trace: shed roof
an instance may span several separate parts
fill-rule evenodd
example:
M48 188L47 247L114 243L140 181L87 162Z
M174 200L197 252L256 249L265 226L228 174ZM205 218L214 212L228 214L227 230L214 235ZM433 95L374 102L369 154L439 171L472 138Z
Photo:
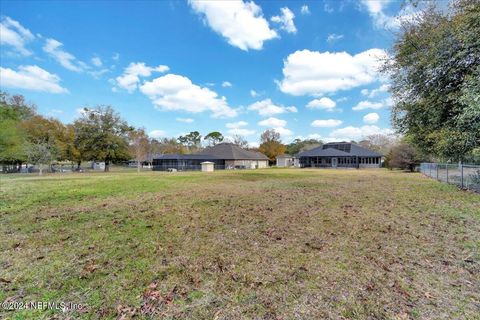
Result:
M207 155L214 156L221 159L230 160L268 160L268 157L261 153L247 150L243 149L236 145L232 143L221 143L214 146L209 147L198 153L195 155Z
M280 155L279 155L275 158L293 158L293 156L288 154L282 154Z

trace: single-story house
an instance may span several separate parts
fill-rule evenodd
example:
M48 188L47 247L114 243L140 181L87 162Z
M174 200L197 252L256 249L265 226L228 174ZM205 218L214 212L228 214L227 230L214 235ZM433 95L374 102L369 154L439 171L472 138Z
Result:
M383 155L379 153L369 150L354 143L346 142L331 142L316 148L302 152L297 155L298 156L301 168L310 167L330 167L371 168L376 168L381 167Z
M179 154L169 154L155 155L153 158L153 170L167 170L171 169L184 170L201 170L201 162L213 162L214 164L215 170L222 169L247 169L264 168L268 167L268 157L261 153L243 149L236 145L231 143L222 143L209 147L198 153L185 155Z
M169 170L174 169L181 171L190 170L201 170L201 162L210 162L214 163L214 169L224 169L225 165L225 161L214 156L204 155L200 156L196 154L158 154L153 157L152 169L158 171L165 171Z
M286 154L283 154L276 157L276 166L279 167L289 167L294 166L294 157L290 155Z

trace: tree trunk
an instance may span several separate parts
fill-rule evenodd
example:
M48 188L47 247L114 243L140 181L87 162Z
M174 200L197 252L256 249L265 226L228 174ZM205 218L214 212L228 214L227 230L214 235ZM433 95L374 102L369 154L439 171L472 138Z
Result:
M140 173L140 170L141 162L137 160L137 172Z
M109 172L109 160L105 160L105 167L104 172Z
M42 175L43 173L43 165L41 164L39 164L39 175Z
M77 160L77 170L80 171L81 161L80 159L78 162Z

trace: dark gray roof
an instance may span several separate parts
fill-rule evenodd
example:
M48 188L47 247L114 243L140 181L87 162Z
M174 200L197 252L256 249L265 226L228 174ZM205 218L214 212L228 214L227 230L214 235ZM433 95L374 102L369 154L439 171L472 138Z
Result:
M219 160L220 158L210 155L189 154L157 154L153 156L153 159L170 160Z
M350 153L354 154L357 156L377 157L381 157L383 155L379 153L374 151L373 151L352 143L351 145L351 149Z
M352 156L352 155L346 152L332 148L323 149L323 147L321 146L316 148L302 152L297 155L297 157L320 156L331 157Z
M381 157L382 154L369 150L358 145L353 143L339 142L332 142L316 148L306 151L299 153L297 157L321 156L332 157L353 156L368 157ZM339 146L346 151L338 150L337 148Z
M196 154L199 155L209 155L214 156L221 159L230 160L268 160L268 156L267 158L263 153L245 150L234 144L230 143L221 143L211 147L209 147Z

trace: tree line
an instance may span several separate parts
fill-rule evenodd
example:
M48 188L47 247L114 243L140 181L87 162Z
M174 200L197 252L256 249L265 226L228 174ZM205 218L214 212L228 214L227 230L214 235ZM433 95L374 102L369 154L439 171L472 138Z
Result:
M98 106L94 108L83 108L78 118L71 123L65 124L52 117L46 117L38 113L35 104L30 103L21 95L11 95L5 92L0 92L0 162L4 172L18 172L24 164L38 165L40 175L46 167L55 163L69 162L79 170L82 162L89 161L105 162L105 171L109 171L110 164L135 159L139 171L143 162L149 161L152 154L163 153L175 153L182 154L200 152L204 146L213 146L226 140L221 132L214 131L202 136L197 130L175 138L166 138L156 139L149 137L143 128L136 128L123 119L111 106ZM285 146L281 143L280 135L273 130L267 130L262 134L259 148L251 148L244 137L237 135L230 137L229 141L243 148L251 149L265 153L273 162L277 155L285 152Z

